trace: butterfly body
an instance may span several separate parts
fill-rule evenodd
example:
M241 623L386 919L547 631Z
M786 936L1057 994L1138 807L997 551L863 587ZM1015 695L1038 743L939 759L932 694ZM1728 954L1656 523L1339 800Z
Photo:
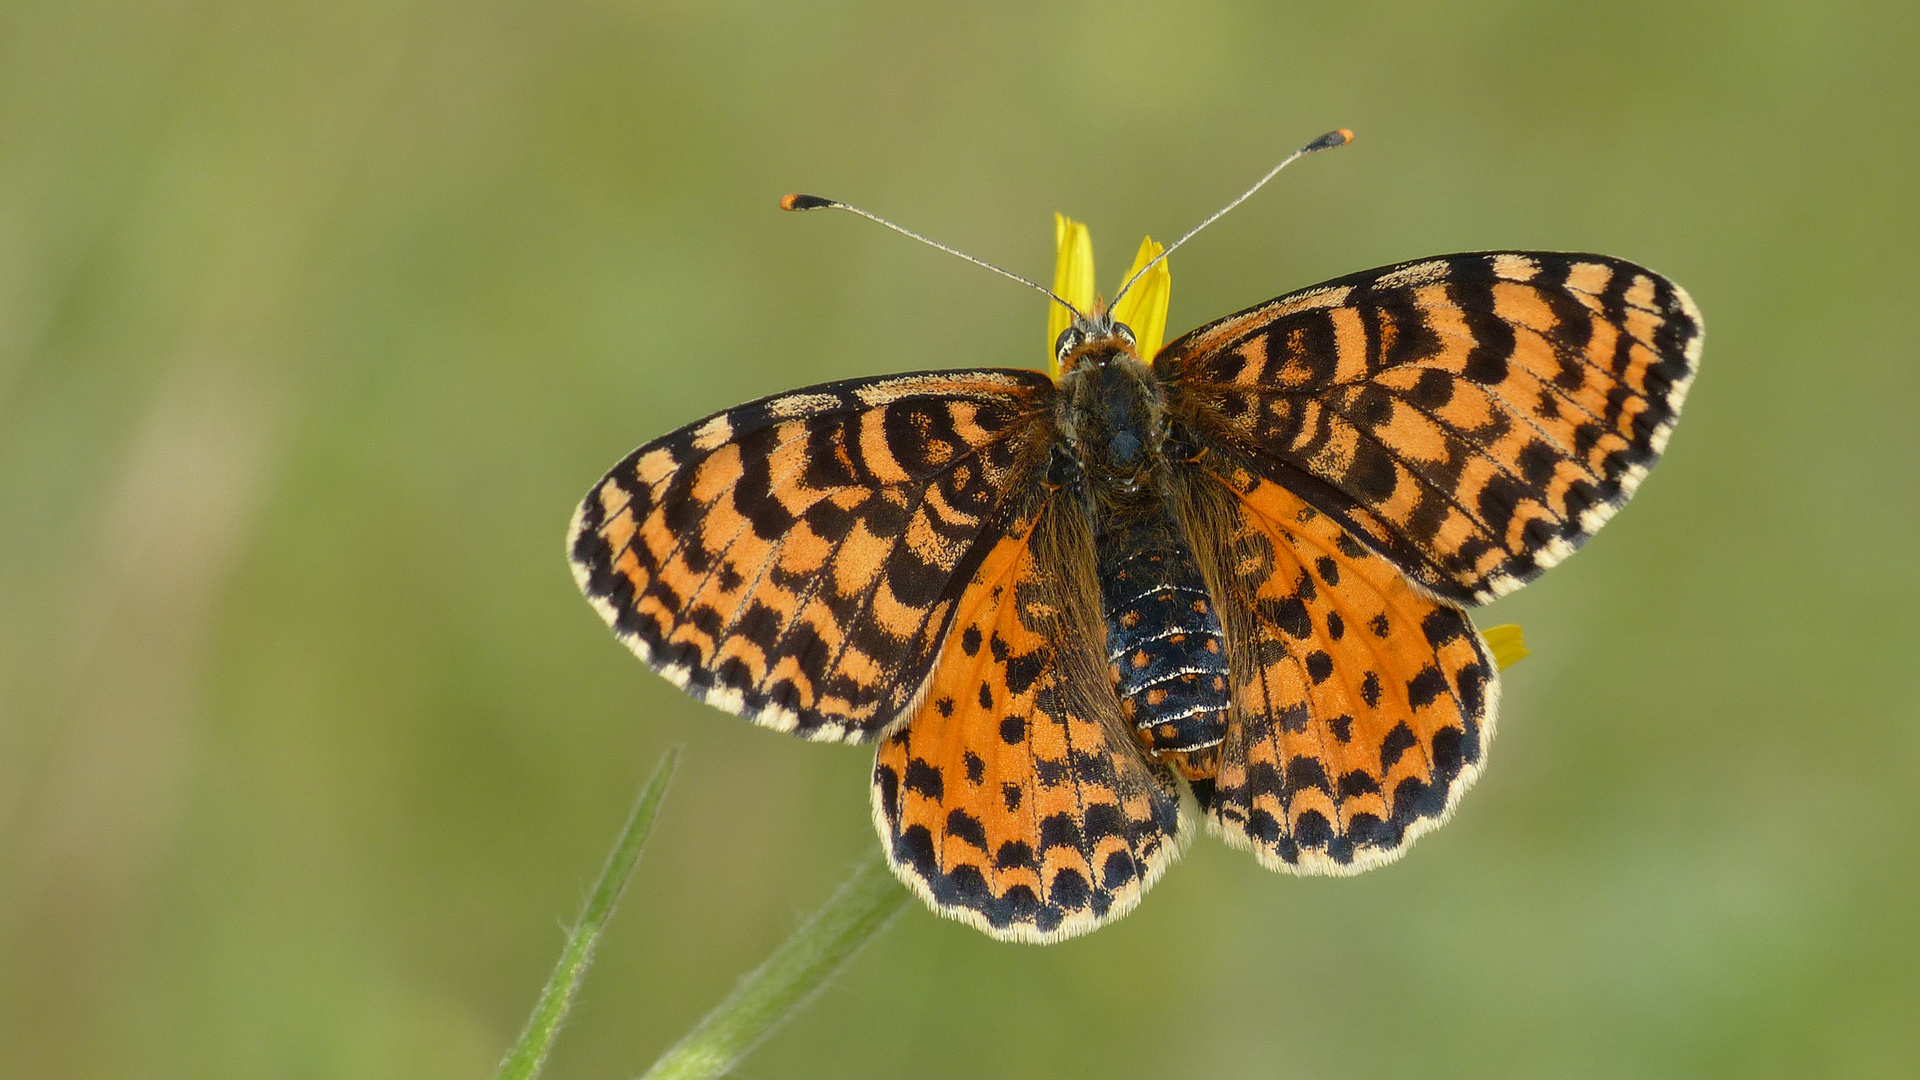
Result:
M1388 863L1446 818L1483 767L1498 710L1499 674L1464 608L1515 589L1578 548L1627 500L1663 451L1699 359L1700 316L1677 285L1630 262L1586 253L1492 252L1433 257L1334 279L1204 325L1143 358L1123 325L1088 319L1060 338L1061 378L1015 369L932 371L840 382L770 397L696 422L635 450L590 492L574 518L569 550L581 588L625 644L668 678L710 704L810 738L876 743L873 818L894 869L936 910L1004 939L1043 942L1085 932L1132 908L1200 823L1277 871L1341 875Z
M1223 629L1179 519L1172 488L1173 463L1166 456L1173 427L1162 381L1138 355L1130 329L1118 323L1077 323L1064 332L1057 347L1062 366L1053 449L1078 510L1086 515L1096 549L1105 655L1122 714L1149 753L1186 753L1217 745L1225 737L1228 690Z

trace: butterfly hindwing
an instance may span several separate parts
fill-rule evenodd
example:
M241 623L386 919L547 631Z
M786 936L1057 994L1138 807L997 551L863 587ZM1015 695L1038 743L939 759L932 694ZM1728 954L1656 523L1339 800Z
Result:
M635 450L594 487L576 512L568 547L580 586L617 635L648 664L696 697L762 724L817 739L863 741L910 715L923 691L959 595L996 539L1007 492L1024 489L1044 442L1042 422L1053 385L1035 371L985 370L922 373L835 383L763 399L682 428Z
M1394 859L1420 834L1440 824L1478 774L1494 729L1499 679L1489 652L1463 611L1420 592L1392 565L1357 542L1338 521L1248 468L1217 460L1190 475L1183 487L1184 513L1198 553L1216 584L1227 626L1235 699L1212 783L1196 783L1212 829L1236 846L1249 847L1268 867L1295 873L1353 874Z
M1319 509L1335 516L1424 587L1458 603L1481 603L1515 589L1583 544L1628 498L1663 451L1695 371L1701 338L1699 312L1678 285L1631 263L1599 255L1502 252L1442 256L1351 275L1268 302L1194 330L1163 349L1154 362L1200 435L1232 443L1267 477L1292 487Z
M1130 910L1179 852L1183 839L1178 785L1164 766L1148 762L1119 719L1119 702L1105 679L1091 537L1078 510L1036 494L1036 509L1000 536L963 595L926 700L913 720L880 743L874 771L874 811L883 846L899 876L937 910L1004 940L1046 942L1084 933Z

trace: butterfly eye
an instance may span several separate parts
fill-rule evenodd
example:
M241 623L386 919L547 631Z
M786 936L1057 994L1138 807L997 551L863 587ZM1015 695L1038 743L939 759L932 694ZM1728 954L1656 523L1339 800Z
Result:
M1080 346L1084 340L1084 336L1077 327L1070 326L1060 334L1055 344L1056 359L1064 361L1065 357Z
M1137 347L1137 341L1130 327L1121 323L1113 323L1113 330L1115 335L1121 338L1130 346Z

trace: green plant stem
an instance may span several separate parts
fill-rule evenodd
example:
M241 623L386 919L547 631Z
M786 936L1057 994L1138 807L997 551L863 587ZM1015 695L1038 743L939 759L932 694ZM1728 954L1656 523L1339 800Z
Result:
M496 1080L530 1080L538 1076L580 984L602 932L639 859L659 807L677 765L679 748L668 749L642 792L608 860L522 1035L496 1071Z
M858 866L846 882L761 966L745 977L729 996L650 1068L642 1080L701 1080L722 1076L810 1001L825 985L828 979L891 921L910 897L878 853Z

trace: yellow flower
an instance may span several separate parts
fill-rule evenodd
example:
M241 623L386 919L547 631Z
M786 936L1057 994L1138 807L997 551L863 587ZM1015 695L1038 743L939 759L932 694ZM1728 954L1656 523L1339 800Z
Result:
M1493 655L1499 669L1504 670L1530 655L1530 651L1526 647L1521 628L1518 624L1503 624L1486 628L1482 635Z
M1112 312L1115 321L1130 327L1142 358L1150 361L1163 344L1170 293L1170 274L1167 260L1163 260L1122 295ZM1056 265L1052 290L1084 313L1093 314L1098 300L1096 296L1092 247L1087 225L1055 213ZM1060 373L1053 346L1073 316L1058 304L1050 304L1047 345L1048 372L1057 379ZM1149 237L1144 238L1129 273L1122 279L1122 286L1164 250Z

